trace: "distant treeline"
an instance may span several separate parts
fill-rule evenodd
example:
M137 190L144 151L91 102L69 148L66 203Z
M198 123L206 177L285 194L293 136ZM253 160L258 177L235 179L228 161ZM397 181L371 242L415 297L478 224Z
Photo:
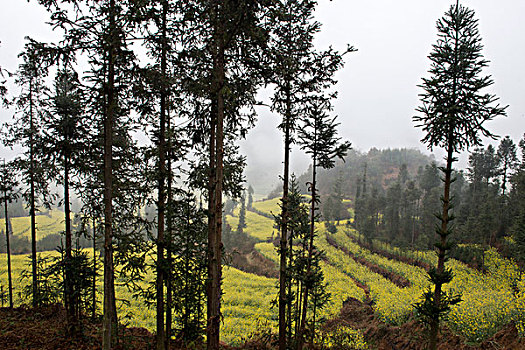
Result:
M352 198L351 206L355 209L355 225L366 240L381 239L402 247L432 248L435 240L436 215L439 211L442 192L442 182L438 164L431 158L416 150L404 149L391 149L383 150L371 149L368 153L351 152L343 162L331 170L320 172L319 190L324 197L323 215L329 220L339 219L341 214L334 210L333 203L336 198ZM453 240L457 243L472 244L467 250L464 245L455 248L452 254L462 259L481 263L483 247L496 246L519 260L523 260L522 237L520 208L525 207L525 137L517 145L508 137L502 139L497 149L491 145L470 150L468 169L454 172L455 179L451 188L455 215ZM307 173L298 178L301 185L306 184Z

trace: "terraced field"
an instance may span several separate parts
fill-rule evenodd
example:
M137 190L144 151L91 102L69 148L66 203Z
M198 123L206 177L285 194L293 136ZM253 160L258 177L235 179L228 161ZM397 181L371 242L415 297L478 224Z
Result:
M64 212L54 209L55 210L45 211L36 216L37 236L40 239L46 237L47 235L61 233L64 229ZM31 225L29 217L15 217L10 219L11 225L13 232L11 233L17 236L28 237L31 235L30 230ZM0 230L5 231L5 219L0 219Z
M393 257L401 252L386 244L381 244L379 251L372 251L358 244L358 233L348 228L342 221L335 234L328 234L323 223L317 225L317 246L325 252L322 268L332 298L329 304L322 312L322 316L329 318L337 315L346 299L354 298L362 302L371 301L376 315L386 323L401 325L413 317L413 306L429 286L425 266L435 264L436 258L434 252L403 252L403 256L421 262L410 264ZM481 273L456 260L450 260L447 265L453 269L455 276L448 288L461 293L463 301L454 307L446 324L455 333L463 337L464 341L477 343L491 336L508 323L515 321L520 334L525 335L525 278L519 275L516 263L501 257L496 251L488 251L485 257L488 273ZM228 343L239 344L262 328L276 330L277 320L277 309L270 306L277 293L277 280L247 273L231 267L225 267L222 310L224 315L222 330L222 340ZM255 247L264 257L277 263L278 258L275 246L271 239L276 232L271 219L247 210L247 225L245 232L258 242ZM153 330L155 325L155 310L146 308L140 301L135 300L123 286L117 285L117 298L129 300L130 305L121 304L120 315L131 315L129 325L140 326ZM255 203L254 207L262 213L278 212L278 199ZM23 256L14 256L13 261L16 291L20 290L18 278L27 258ZM6 284L5 254L0 259L0 282L4 291ZM229 215L226 220L235 230L238 218ZM22 302L16 292L16 303Z

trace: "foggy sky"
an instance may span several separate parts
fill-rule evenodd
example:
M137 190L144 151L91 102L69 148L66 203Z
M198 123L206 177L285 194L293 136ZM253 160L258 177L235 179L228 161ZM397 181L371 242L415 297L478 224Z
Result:
M341 0L320 0L315 17L324 25L316 38L316 46L322 50L330 45L337 49L344 49L348 43L359 50L345 57L345 66L337 75L339 96L333 113L339 116L341 136L352 142L354 148L365 151L372 147L381 148L407 147L420 149L426 152L426 147L418 142L423 136L420 130L415 128L411 119L419 103L418 93L422 91L418 86L431 65L427 57L436 41L436 22L455 1L433 0L363 0L359 1ZM500 96L500 104L509 106L506 118L499 118L487 124L488 129L501 136L509 135L517 142L525 131L525 4L524 0L463 0L462 4L475 10L484 47L483 54L490 62L484 73L492 75L495 83L488 91ZM38 40L50 41L56 38L46 23L47 13L32 0L29 4L24 0L2 0L2 10L0 14L0 66L14 72L18 64L17 55L23 47L24 36L28 35ZM241 149L248 156L248 169L260 169L277 182L277 174L282 172L282 135L275 129L280 119L266 108L258 108L259 118L258 124L248 135L248 140L241 141ZM307 168L308 160L298 149L292 153L292 167L295 172L301 173ZM10 119L13 112L0 109L0 122ZM15 153L0 147L0 157L12 158ZM466 166L466 155L461 155L460 166ZM266 99L270 91L262 91L259 98ZM443 152L436 150L436 158L442 157ZM248 170L248 182L251 176Z

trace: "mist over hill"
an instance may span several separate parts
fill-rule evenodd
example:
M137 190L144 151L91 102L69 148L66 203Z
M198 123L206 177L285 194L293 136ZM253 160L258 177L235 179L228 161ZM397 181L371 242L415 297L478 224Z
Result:
M381 149L373 148L368 151L350 150L344 161L338 161L335 167L331 169L318 169L318 189L322 196L330 194L335 183L338 178L342 179L343 186L342 190L345 198L354 199L356 192L356 183L363 178L366 164L366 173L367 181L370 187L386 188L397 179L401 167L405 164L409 177L414 177L422 167L435 161L434 156L425 154L416 149L406 148ZM271 192L270 197L274 196L282 190L279 181L280 168L264 166L249 166L245 172L248 182L258 194L267 194ZM306 183L311 180L311 167L305 163L306 171L296 173L302 192L307 193Z

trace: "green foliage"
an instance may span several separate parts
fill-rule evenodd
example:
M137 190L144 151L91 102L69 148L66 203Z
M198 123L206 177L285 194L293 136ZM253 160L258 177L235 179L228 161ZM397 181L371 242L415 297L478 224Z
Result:
M316 343L321 344L323 349L348 349L363 350L369 348L365 340L362 330L358 330L354 329L349 326L343 324L339 324L335 329L330 329L322 332L317 339Z
M450 148L455 152L481 144L481 135L488 137L495 137L492 133L484 127L483 123L501 115L505 115L505 108L494 103L498 100L494 94L480 92L493 84L493 80L488 76L480 76L489 62L483 58L481 40L478 29L478 22L474 16L474 11L460 5L452 5L442 18L437 21L438 39L429 56L431 63L430 78L423 78L423 83L420 87L425 91L420 94L422 105L416 110L421 114L412 118L417 126L422 128L426 136L421 140L431 148L435 147Z
M72 257L68 265L64 258L65 252L60 246L56 254L42 253L37 255L37 265L39 292L38 305L50 305L64 302L64 279L66 268L70 269L72 278L71 291L71 298L75 300L75 313L77 317L88 314L92 307L91 292L93 273L93 266L87 251L77 248L72 250ZM22 301L29 302L32 298L32 273L30 270L31 262L29 257L27 264L28 269L25 269L20 272L20 281L21 285L20 294Z
M49 305L58 303L62 300L63 292L60 287L63 276L56 262L61 258L61 257L37 254L37 281L39 289L37 304L40 305ZM32 263L31 257L29 257L25 269L20 273L21 293L21 299L28 303L33 301L33 278L31 269Z
M250 185L249 184L248 191L248 200L246 205L248 209L251 209L253 205L253 198L254 190L252 186Z
M243 233L243 229L247 227L246 222L246 199L245 192L242 193L240 200L240 204L241 204L239 212L239 218L237 228L237 234L241 234Z
M194 198L189 194L182 194L171 203L168 203L169 216L172 221L167 232L168 244L168 249L174 257L167 257L172 260L171 269L168 273L168 283L172 283L174 299L173 308L176 325L176 337L186 342L201 340L205 331L205 304L207 269L207 261L206 257L207 247L207 227L204 210L198 208Z
M462 301L460 294L454 294L451 290L447 293L440 294L440 299L439 306L436 306L435 297L435 293L430 287L423 295L423 301L420 302L413 305L416 313L416 317L422 321L427 327L431 326L433 322L438 322L446 319L447 314L450 313L452 307ZM448 273L445 284L452 280L452 275L449 269ZM431 282L436 283L435 276L434 276Z

